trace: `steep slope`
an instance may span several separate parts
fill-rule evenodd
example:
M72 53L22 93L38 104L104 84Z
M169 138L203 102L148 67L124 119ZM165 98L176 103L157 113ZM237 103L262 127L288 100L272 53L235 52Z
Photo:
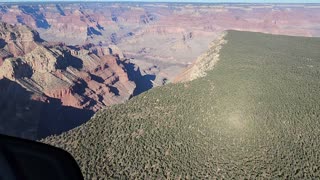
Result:
M174 83L191 81L198 78L206 76L206 71L212 70L214 66L217 62L219 59L219 54L222 47L226 42L225 37L226 33L224 32L215 39L210 45L210 47L208 51L199 57L198 57L196 61L194 62L187 68L176 77L173 81Z
M127 71L135 71L124 67L132 64L124 59L120 49L115 46L103 47L90 44L79 46L67 46L61 43L51 43L44 41L39 37L38 33L23 25L10 25L6 23L0 23L0 39L1 45L0 52L0 78L5 80L1 88L3 92L9 92L13 83L20 90L15 93L20 97L19 93L24 92L30 97L30 101L39 101L50 104L57 104L60 106L87 110L88 114L80 117L76 114L69 116L57 114L48 120L47 116L34 117L35 121L42 121L43 128L35 127L34 128L42 131L41 135L34 134L28 138L43 137L46 135L60 133L66 128L69 121L75 118L79 118L78 125L89 119L93 112L98 110L106 106L123 102L131 97L136 87L134 82L129 79ZM9 116L5 116L3 111L3 116L0 116L0 120L8 122L8 126L0 131L2 133L7 134L5 128L9 131L16 128L17 121L15 115ZM65 119L66 126L61 123L53 124L61 119ZM8 103L10 102L1 102L4 107ZM21 126L23 127L25 121L21 121ZM10 119L12 119L12 127L10 127ZM44 128L49 131L40 130ZM28 97L22 100L27 101ZM1 96L6 97L5 93ZM27 127L24 131L28 131ZM23 114L20 115L23 119ZM48 122L44 123L45 119Z
M96 47L92 45L69 47L62 44L51 44L43 41L30 29L22 25L15 26L4 23L0 23L0 28L1 40L4 44L1 50L7 56L2 56L3 61L0 71L0 78L4 77L18 82L30 91L43 93L47 96L61 99L64 105L72 106L82 108L89 108L96 110L103 106L121 102L129 98L133 92L135 86L133 82L129 81L124 65L123 56L116 47Z
M2 64L4 59L6 58L15 56L15 57L23 55L26 53L28 53L34 49L37 45L36 41L40 42L41 40L38 33L25 26L12 26L8 24L4 23L0 23L0 46L1 50L0 55L0 65Z
M94 111L87 109L82 109L63 105L60 99L52 98L39 94L31 92L26 89L18 83L5 78L0 79L0 133L2 134L29 139L39 139L54 134L59 134L76 127L87 121L94 113Z
M320 39L299 37L279 36L256 33L229 31L225 38L228 43L224 44L220 52L219 60L213 69L206 72L207 76L183 83L171 84L150 90L136 97L124 104L116 105L98 112L92 119L82 126L58 136L51 136L41 141L67 150L76 158L86 179L126 178L149 179L202 179L206 178L231 179L235 178L254 179L305 179L320 178L320 153L318 149L320 145L320 125L319 121L320 113L320 78L319 74L320 62Z

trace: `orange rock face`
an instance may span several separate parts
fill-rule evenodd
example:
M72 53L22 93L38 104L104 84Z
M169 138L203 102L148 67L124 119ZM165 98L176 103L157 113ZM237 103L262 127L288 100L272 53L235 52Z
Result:
M103 107L122 102L128 99L132 94L135 88L134 82L130 81L123 64L127 63L119 59L119 54L105 53L103 51L112 51L111 47L103 47L108 50L104 50L100 47L91 46L90 48L80 46L72 49L67 47L62 44L58 45L54 45L44 42L40 39L37 39L37 34L25 26L2 23L0 26L1 39L3 43L2 51L4 52L2 57L3 61L0 70L0 78L6 78L18 83L30 91L35 93L39 93L45 96L61 100L62 105L88 109L95 111ZM99 49L99 51L91 52L95 49Z
M62 42L68 45L74 45L91 44L104 46L117 45L124 54L119 54L120 59L124 57L135 59L134 63L138 65L143 73L156 75L154 83L161 85L165 79L171 80L190 64L206 51L211 41L215 39L217 35L226 30L235 30L254 31L277 34L305 36L320 36L320 5L316 4L283 4L210 4L187 4L161 3L156 4L148 3L144 4L124 3L72 3L54 4L50 3L30 6L18 5L1 5L0 17L2 21L14 24L24 24L38 31L42 38L50 42ZM92 51L100 57L106 54L110 54L107 49L99 47ZM12 47L16 54L21 53L17 48Z
M78 126L90 119L94 112L104 107L123 102L132 96L137 85L128 77L126 65L127 66L132 64L127 60L123 59L123 55L119 48L115 46L106 46L102 47L89 44L81 46L73 46L68 47L61 43L49 43L42 40L36 32L25 26L21 25L12 25L5 23L0 23L0 39L1 49L0 54L1 58L0 69L0 107L6 107L1 109L0 114L0 133L15 136L31 139L36 139L63 132Z
M180 35L187 32L197 32L201 34L208 32L216 32L231 29L257 31L280 34L314 36L320 36L318 24L320 20L320 6L316 5L263 5L211 4L195 4L191 5L175 4L140 4L138 8L134 4L118 3L113 4L107 3L95 3L79 4L75 3L65 4L52 4L51 3L38 5L4 5L0 6L2 10L0 13L1 21L13 24L24 24L40 32L42 38L48 41L59 41L74 45L89 42L117 43L124 39L129 39L133 36L149 33L160 34L173 34Z

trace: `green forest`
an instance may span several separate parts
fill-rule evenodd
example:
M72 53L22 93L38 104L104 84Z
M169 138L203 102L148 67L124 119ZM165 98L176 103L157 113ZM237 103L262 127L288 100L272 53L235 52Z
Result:
M229 31L225 37L227 42L220 51L220 59L212 70L208 71L206 76L189 82L175 84L171 83L164 86L155 88L129 100L123 104L115 105L99 111L92 119L82 126L57 136L51 136L41 141L65 149L75 157L86 179L206 179L220 178L230 179L234 178L259 179L320 179L320 38L297 37L274 35L250 32ZM207 56L212 55L207 51Z

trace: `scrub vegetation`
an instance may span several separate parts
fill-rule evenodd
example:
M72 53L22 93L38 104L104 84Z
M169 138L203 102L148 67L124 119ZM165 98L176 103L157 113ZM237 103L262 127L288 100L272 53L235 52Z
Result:
M212 70L208 71L205 77L184 83L172 84L155 88L136 97L124 104L116 105L98 112L92 119L82 126L57 136L49 137L41 141L67 150L77 159L86 179L104 178L117 179L157 179L169 178L178 179L223 178L230 179L234 178L263 179L307 179L320 179L320 85L320 38L315 38L280 36L249 32L229 31L225 37L228 43L224 45L220 51L220 59Z

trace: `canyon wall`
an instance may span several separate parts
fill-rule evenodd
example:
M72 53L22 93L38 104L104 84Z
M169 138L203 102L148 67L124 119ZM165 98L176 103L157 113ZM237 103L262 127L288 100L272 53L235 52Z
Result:
M320 6L316 4L246 4L197 4L161 3L108 3L98 2L96 3L49 3L25 5L17 3L15 4L5 3L0 6L0 20L12 24L24 24L38 31L43 39L50 41L63 42L68 45L86 44L91 43L104 46L117 45L129 59L139 67L143 75L155 75L156 77L153 81L154 85L162 85L166 80L172 81L175 76L207 50L210 43L223 31L232 29L236 30L255 31L276 34L304 36L320 36Z
M0 40L2 43L1 52L0 81L3 81L1 88L2 98L12 97L12 103L10 99L2 101L1 105L5 107L15 103L20 108L26 108L26 103L39 108L28 108L22 114L16 113L6 114L6 107L0 114L0 123L13 121L0 131L3 133L8 130L17 128L8 126L18 124L19 120L29 113L31 121L35 124L42 122L42 128L37 130L41 126L32 127L33 133L21 137L34 138L52 133L59 133L62 129L51 129L49 128L56 127L55 119L63 118L65 122L59 122L59 126L64 127L63 123L68 124L68 121L74 121L78 114L61 115L59 118L60 110L56 114L51 112L56 108L50 109L53 104L57 109L59 106L73 109L87 111L84 116L80 117L79 123L89 119L94 112L104 107L123 102L131 97L136 87L135 82L130 80L128 76L126 66L131 64L128 60L124 59L120 51L116 46L104 47L95 46L90 44L79 46L67 46L62 43L57 44L44 41L39 37L38 33L23 25L12 25L5 23L0 23ZM37 134L44 128L48 128L49 130L44 133ZM21 120L19 126L23 126L25 120ZM47 114L52 114L53 117L47 117ZM43 123L49 119L54 119L49 122ZM36 112L30 114L29 110ZM12 111L9 107L7 110Z

